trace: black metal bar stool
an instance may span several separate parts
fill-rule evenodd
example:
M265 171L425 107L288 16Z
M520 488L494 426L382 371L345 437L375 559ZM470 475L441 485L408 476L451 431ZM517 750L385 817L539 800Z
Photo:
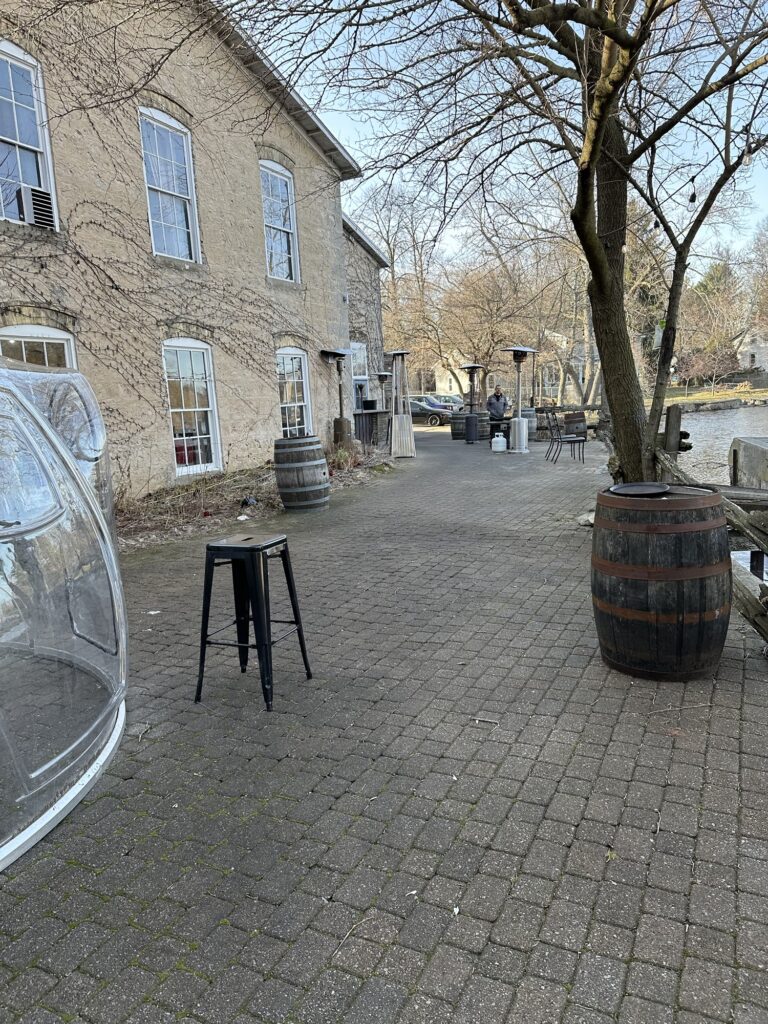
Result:
M239 535L208 543L206 553L198 681L195 702L201 699L207 646L233 646L238 648L241 673L246 671L250 649L257 650L262 689L267 711L272 711L272 647L291 634L297 632L307 679L312 678L306 647L286 535L280 534L271 536ZM208 627L214 568L231 563L235 610L235 619L209 634ZM270 608L268 561L280 557L284 570L293 616L291 620L271 619ZM211 639L232 625L236 626L237 641ZM271 630L273 624L290 626L273 640ZM250 642L250 621L254 625L255 643Z

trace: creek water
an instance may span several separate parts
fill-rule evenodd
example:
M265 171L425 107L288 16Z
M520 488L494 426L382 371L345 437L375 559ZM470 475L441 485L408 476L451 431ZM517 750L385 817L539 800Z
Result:
M680 466L698 481L729 484L728 454L733 437L768 436L768 405L724 410L682 414L682 429L689 431L693 450L680 456Z

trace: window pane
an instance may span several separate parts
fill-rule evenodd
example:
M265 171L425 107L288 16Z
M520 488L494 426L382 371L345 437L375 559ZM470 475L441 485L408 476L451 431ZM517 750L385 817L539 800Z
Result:
M179 371L181 376L187 378L192 377L192 362L190 350L177 350L178 356Z
M179 376L178 356L176 350L170 348L165 350L164 356L166 375L170 378L175 378Z
M182 413L174 412L171 417L173 434L175 438L183 437L183 424Z
M39 169L39 157L37 153L31 150L24 149L20 149L19 153L21 176L22 183L35 187L40 187L41 183L41 179Z
M181 385L178 379L169 379L168 383L169 401L171 409L181 409L182 405L182 400Z
M172 162L168 160L157 157L154 161L154 172L156 176L155 184L159 187L168 191L175 191L174 182L174 166Z
M20 181L17 153L17 147L0 141L0 178L9 179L16 181Z
M212 445L210 437L199 437L199 445L200 463L203 465L210 465L213 461Z
M20 143L36 147L39 147L39 138L36 114L34 109L23 107L16 105L16 114L18 129L18 138Z
M3 216L18 220L22 220L21 211L17 195L18 185L16 182L9 182L0 180L0 205L2 206Z
M0 99L0 136L15 141L17 137L12 103L6 100Z
M196 427L195 414L192 412L183 412L183 432L186 437L193 437L196 433Z
M156 153L155 132L153 123L143 118L141 119L141 127L142 143L145 153Z
M196 394L196 408L203 409L209 408L209 398L207 382L200 380L196 380L194 385Z
M182 379L182 392L183 408L187 410L194 409L196 405L195 398L195 387L194 382L190 379Z
M21 361L23 360L23 350L22 343L17 340L3 339L0 343L3 356L10 359Z
M196 431L198 435L206 435L210 434L208 412L197 413L196 420Z
M11 67L11 74L14 97L16 102L24 105L28 107L34 107L33 79L30 69L13 64Z
M52 342L46 343L47 357L47 362L49 366L56 367L66 367L66 349L63 344Z
M206 365L205 354L201 351L195 351L193 350L191 354L193 375L197 378L206 378Z
M159 165L158 158L150 152L145 151L144 160L145 171L148 185L152 187L156 187L160 184Z
M11 99L10 73L10 66L7 60L0 58L0 98Z
M161 126L155 125L155 135L158 155L162 158L167 160L171 160L171 147L169 135L169 130Z
M44 343L36 341L27 341L25 345L25 361L32 364L41 365L46 365Z

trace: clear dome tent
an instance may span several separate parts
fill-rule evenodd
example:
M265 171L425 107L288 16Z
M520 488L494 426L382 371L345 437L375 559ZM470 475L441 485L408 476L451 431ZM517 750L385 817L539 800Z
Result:
M83 377L71 371L38 384L28 379L38 373L0 361L0 869L11 862L61 819L94 782L118 744L125 720L124 700L127 669L125 610L111 527L104 513L112 514L104 429L95 399Z

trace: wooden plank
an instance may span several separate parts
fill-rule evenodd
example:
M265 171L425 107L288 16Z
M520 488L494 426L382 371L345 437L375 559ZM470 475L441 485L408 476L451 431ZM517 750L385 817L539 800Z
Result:
M743 566L734 560L732 564L733 572L733 599L734 605L751 626L768 642L768 608L760 601L761 587L759 579Z
M715 486L721 495L725 513L728 523L750 540L761 550L768 552L768 534L759 529L751 522L748 514L722 492L721 487ZM681 469L663 450L657 449L656 454L657 461L675 480L690 486L702 486Z

